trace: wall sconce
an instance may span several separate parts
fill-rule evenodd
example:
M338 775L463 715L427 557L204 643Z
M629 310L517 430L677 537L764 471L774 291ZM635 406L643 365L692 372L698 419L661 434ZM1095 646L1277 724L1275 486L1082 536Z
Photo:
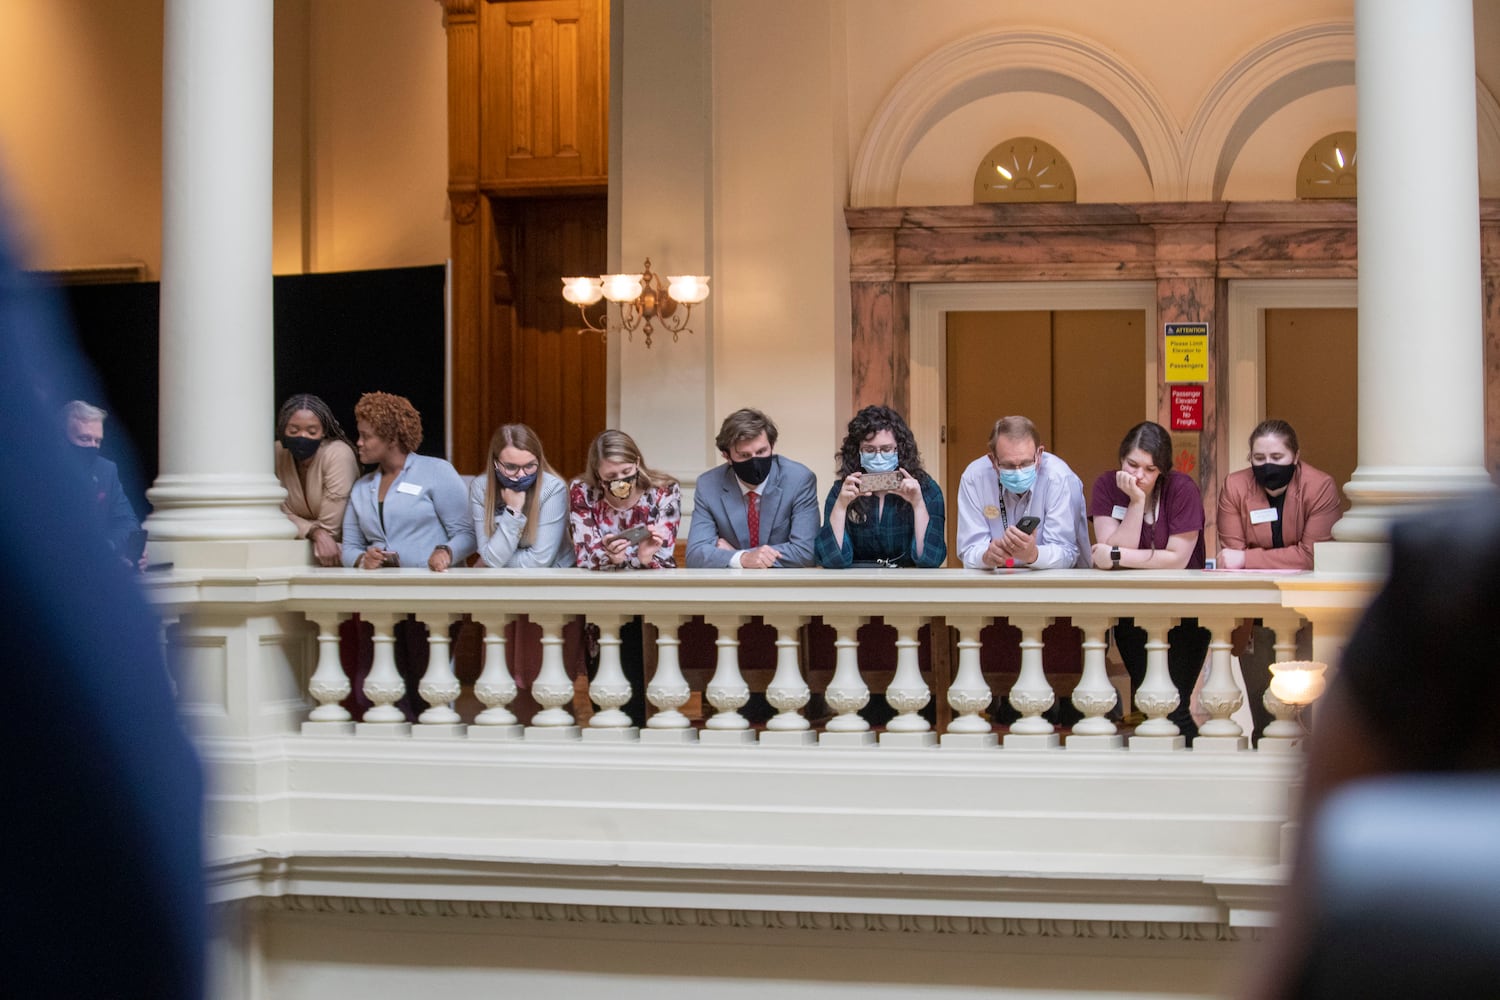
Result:
M1326 688L1326 664L1313 661L1284 661L1271 664L1269 668L1272 675L1268 690L1263 699L1266 707L1276 718L1265 727L1258 749L1264 751L1286 751L1294 749L1306 734L1300 718L1303 707L1310 704L1323 694Z
M674 342L682 331L692 332L688 325L692 306L705 300L709 293L709 275L680 275L667 277L667 288L663 288L660 276L654 274L648 257L640 274L601 275L597 278L581 277L563 277L562 295L565 300L578 306L585 328L606 337L608 325L607 305L599 326L591 321L586 310L603 298L620 306L620 325L631 340L637 327L643 331L647 349L651 347L655 319L672 333ZM674 322L679 306L687 307Z

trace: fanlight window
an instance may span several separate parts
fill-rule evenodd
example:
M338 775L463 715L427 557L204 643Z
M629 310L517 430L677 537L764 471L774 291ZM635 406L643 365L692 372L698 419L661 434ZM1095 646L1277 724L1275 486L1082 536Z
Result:
M974 185L974 203L1057 202L1077 202L1077 192L1073 169L1065 157L1054 146L1033 137L1016 137L1001 143L988 152L977 169Z
M1302 199L1354 199L1357 194L1357 156L1356 133L1351 130L1329 134L1312 145L1300 161L1297 176L1297 198Z

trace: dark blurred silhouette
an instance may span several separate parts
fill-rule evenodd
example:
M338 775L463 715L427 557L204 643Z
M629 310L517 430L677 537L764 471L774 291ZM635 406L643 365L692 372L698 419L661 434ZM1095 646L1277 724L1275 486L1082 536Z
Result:
M1500 693L1500 498L1490 495L1401 522L1392 531L1390 576L1345 649L1339 675L1317 710L1305 782L1301 841L1272 955L1265 956L1252 995L1258 998L1488 998L1500 996L1500 730L1490 717Z
M3 725L6 871L0 891L0 991L11 997L200 997L204 991L205 906L202 876L201 771L173 707L155 622L131 567L111 554L89 500L82 467L67 451L58 427L59 410L73 395L102 396L81 360L50 292L22 277L0 206L0 451L10 478L0 497L0 605L6 612L3 661L9 690L18 694Z

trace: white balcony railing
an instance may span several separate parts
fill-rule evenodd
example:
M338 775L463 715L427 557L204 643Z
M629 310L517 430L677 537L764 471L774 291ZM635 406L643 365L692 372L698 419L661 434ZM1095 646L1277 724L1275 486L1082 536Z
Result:
M1369 580L1201 572L989 574L965 571L688 571L618 574L550 571L297 570L180 573L152 581L149 593L163 615L180 699L213 770L210 852L219 896L294 895L726 907L1005 918L1037 916L1228 925L1265 923L1276 882L1298 755L1248 749L1231 715L1243 697L1231 668L1230 631L1253 617L1274 628L1285 655L1305 613L1324 649L1334 649L1368 591ZM1166 630L1189 616L1213 634L1201 702L1213 717L1185 750L1165 719L1178 693L1166 674ZM1118 687L1105 667L1106 629L1125 616L1147 631L1148 671L1136 701L1148 720L1127 735L1106 717ZM357 722L338 706L350 684L339 663L339 623L355 613L373 627L373 663L364 689L375 706ZM391 707L401 696L393 625L412 614L431 634L419 691L428 709L414 725ZM518 688L506 667L506 627L523 616L541 630L541 671L529 688L540 708L531 719L511 716ZM637 615L646 623L649 717L640 731L618 710L631 694L620 665L619 626ZM565 624L580 615L599 628L598 668L587 691L599 709L583 720L563 654ZM449 625L468 615L483 631L477 715L447 708L462 693L450 660ZM1020 668L1013 681L980 672L980 629L1001 617L1020 632ZM1062 617L1080 631L1081 669L1076 677L1048 676L1042 630ZM896 632L893 670L862 674L856 630L875 617ZM757 617L776 631L774 665L750 675L740 669L738 627ZM683 671L678 631L696 616L718 630L711 662ZM812 675L799 629L816 618L835 631L832 671ZM957 629L957 662L944 663L946 642L932 642L931 671L919 670L919 630L930 623ZM1067 686L1083 720L1061 735L1043 713ZM760 729L739 714L752 687L763 688L776 714ZM896 716L876 733L862 715L872 688L883 692ZM1021 716L1002 734L981 714L1001 694ZM805 712L813 688L820 688L832 716L819 726ZM938 734L920 711L929 698L952 707Z

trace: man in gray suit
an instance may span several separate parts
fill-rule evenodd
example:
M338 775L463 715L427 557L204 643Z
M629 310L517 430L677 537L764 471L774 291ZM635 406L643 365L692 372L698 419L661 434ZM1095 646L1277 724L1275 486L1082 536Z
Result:
M697 481L686 559L688 568L733 568L756 569L812 566L815 561L814 542L819 529L816 477L807 467L774 453L778 429L766 415L755 409L740 409L725 418L715 441L726 462L702 474Z

